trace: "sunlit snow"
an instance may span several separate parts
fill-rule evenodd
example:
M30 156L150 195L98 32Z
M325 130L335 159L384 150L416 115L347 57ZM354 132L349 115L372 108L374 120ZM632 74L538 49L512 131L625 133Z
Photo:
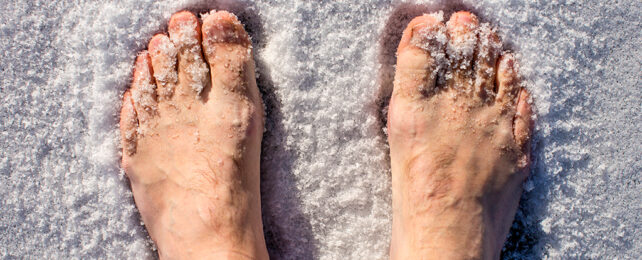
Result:
M192 0L158 2L153 0L91 1L9 0L0 5L0 259L130 259L153 258L156 254L138 215L128 184L119 167L118 117L121 95L130 83L135 56L155 33L165 31L170 14L186 8L201 13L213 8L230 10L238 15L252 36L260 88L268 111L262 154L262 209L269 252L274 259L387 259L391 224L391 187L387 146L381 117L385 112L383 101L390 89L395 60L394 52L402 29L413 16L444 10L445 20L453 10L468 9L479 15L481 21L496 25L506 47L516 53L535 102L538 114L534 149L534 168L503 256L509 259L637 259L642 253L642 223L642 151L641 110L642 106L641 1L556 0L428 1L421 5L389 1L220 1Z

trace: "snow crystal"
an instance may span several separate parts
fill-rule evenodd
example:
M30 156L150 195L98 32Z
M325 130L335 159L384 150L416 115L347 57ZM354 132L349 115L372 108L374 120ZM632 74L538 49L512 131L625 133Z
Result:
M151 51L150 56L152 60L152 64L159 64L154 68L153 75L156 80L156 83L162 85L157 91L159 96L164 98L172 95L174 91L174 84L178 79L178 74L176 69L177 49L170 39L165 36L160 38L161 42L155 52Z
M191 86L194 91L198 94L200 94L204 87L206 83L205 83L209 75L209 69L206 64L202 57L200 47L192 47L192 49L186 51L188 63L189 63L185 69L185 70L189 76L188 76L192 82Z
M181 58L186 65L185 69L193 90L198 94L200 94L208 77L209 69L202 57L202 49L197 39L199 38L196 28L198 25L197 21L193 20L183 21L185 20L176 22L176 26L172 34L170 34L170 39L176 47L180 53Z
M433 59L435 64L439 66L446 63L446 56L444 51L445 47L448 43L448 37L444 26L424 26L416 31L413 30L413 37L411 40L411 44L425 50L430 54ZM430 14L424 14L426 15L434 17L437 22L443 22L443 11L439 12ZM439 71L439 69L435 69L435 71Z
M176 22L176 31L172 31L173 33L169 35L171 40L175 46L181 47L196 46L198 42L198 37L196 29L198 25L197 21L191 20L183 20Z
M150 118L147 117L157 112L156 91L157 86L153 82L151 72L147 67L147 65L143 63L142 65L137 65L139 66L134 77L134 81L132 84L137 86L134 88L132 88L132 98L135 105L137 105L138 109L143 109L147 112L142 112L138 113L138 119L141 121L146 121ZM144 51L138 55L144 56L148 56L148 51ZM143 130L143 128L139 128L139 130Z
M452 59L457 61L462 60L467 58L465 57L472 57L477 42L476 31L472 24L465 26L461 26L453 25L452 21L446 22L446 27L454 29L449 32L451 36L448 42L447 49L448 56ZM461 63L461 69L465 69L471 64Z
M267 113L261 165L262 210L268 249L274 259L387 259L391 225L391 185L384 125L385 101L390 92L394 71L396 45L406 24L415 16L443 10L446 21L454 10L465 9L476 13L482 21L497 27L506 49L515 51L538 113L533 148L533 169L502 256L507 259L635 259L642 255L641 212L642 133L640 129L641 32L639 15L642 10L642 2L633 0L617 1L440 0L405 3L389 0L361 1L219 1L191 0L170 1L136 0L108 1L29 1L9 0L0 5L0 87L2 94L0 108L0 258L71 259L153 259L156 254L139 217L128 184L120 168L118 118L122 94L130 84L134 59L154 34L165 31L170 14L185 9L204 14L211 9L228 10L237 15L252 37L256 64Z

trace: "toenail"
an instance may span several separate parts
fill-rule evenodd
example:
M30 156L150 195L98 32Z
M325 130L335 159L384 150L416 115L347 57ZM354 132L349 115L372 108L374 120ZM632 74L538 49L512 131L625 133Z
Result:
M183 11L173 15L170 19L169 26L169 32L171 41L176 45L179 49L183 47L189 47L195 45L199 43L200 36L200 32L198 24L198 20L194 14L188 11Z
M248 37L244 32L243 25L235 18L231 19L225 15L219 16L217 15L207 30L207 38L210 43L232 43L236 44L249 45L249 41Z
M195 15L188 11L181 11L181 12L174 14L170 19L170 26L173 25L189 22L197 22Z
M461 11L454 14L453 15L454 17L453 22L454 20L457 24L466 25L474 24L476 21L476 20L470 12L465 11Z

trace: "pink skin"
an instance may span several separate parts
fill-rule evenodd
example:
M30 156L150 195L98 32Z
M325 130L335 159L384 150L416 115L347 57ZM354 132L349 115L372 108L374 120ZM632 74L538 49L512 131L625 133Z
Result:
M391 244L391 259L497 259L515 214L524 181L528 174L530 137L532 125L528 91L521 88L513 54L500 55L501 43L498 36L487 26L481 26L474 15L467 12L457 12L451 16L450 21L445 25L435 15L423 15L412 20L405 31L399 44L396 74L389 110L388 128L393 181L393 234ZM437 82L435 77L445 77L443 83ZM440 66L444 72L435 72Z
M530 137L532 125L528 91L521 88L513 55L500 55L499 38L489 27L480 26L475 15L458 11L445 26L437 17L426 15L415 18L404 32L399 48L395 84L389 110L389 138L393 179L393 234L391 246L391 259L497 259L515 213L523 181L528 174ZM169 36L160 34L153 37L146 51L140 53L136 61L132 86L124 95L120 121L123 152L122 166L130 180L136 204L162 259L268 259L260 212L259 171L260 149L264 119L262 103L256 86L250 39L235 15L222 11L211 14L201 23L192 13L183 11L173 15L169 23ZM444 83L437 82L436 77L445 77Z
M173 15L169 23L169 37L162 34L154 36L148 46L149 51L142 52L137 58L132 86L125 94L121 114L121 128L123 152L122 166L130 180L136 203L150 235L156 244L162 259L267 259L260 209L259 174L260 149L263 127L263 107L255 81L254 68L249 37L235 16L224 11L210 14L201 24L192 13L184 11Z

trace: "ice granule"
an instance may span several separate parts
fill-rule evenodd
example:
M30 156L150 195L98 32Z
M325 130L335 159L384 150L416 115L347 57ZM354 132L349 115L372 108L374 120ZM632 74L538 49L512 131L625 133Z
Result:
M152 78L151 71L147 70L137 70L135 78L136 82L134 83L137 87L132 89L132 98L135 104L136 104L141 108L149 112L149 113L153 113L157 110L157 106L155 94L157 86L153 82ZM143 51L140 55L148 55L147 51ZM140 120L146 120L146 118L139 117Z
M163 84L158 94L164 96L170 96L174 91L174 84L168 84L168 82L177 82L178 78L176 67L176 62L178 51L172 42L167 37L163 37L156 54L150 54L153 60L156 55L169 58L165 62L165 66L161 68L155 68L153 73L157 83Z
M396 42L376 44L382 39L394 39L412 17L444 9L446 19L452 10L464 7L478 14L481 21L496 26L507 47L516 53L538 113L533 155L533 170L502 257L509 259L637 259L642 254L640 174L642 160L640 122L641 35L639 14L642 8L641 1L537 1L515 0L415 1L421 5L391 1L216 1L178 1L126 0L115 2L77 1L8 1L0 5L0 88L1 92L0 115L0 258L70 259L147 259L156 256L137 212L126 180L120 169L118 118L121 95L129 85L135 56L144 49L151 36L163 29L172 13L187 8L200 13L210 9L229 10L238 15L252 36L257 67L261 75L258 81L268 110L262 154L262 210L268 249L273 259L387 259L391 225L391 207L389 163L378 101L394 71Z
M178 30L171 34L170 33L170 38L172 42L173 42L175 46L185 46L185 47L198 45L198 38L197 31L194 29L198 26L197 22L192 20L186 21L183 20L176 23L176 29Z
M190 64L186 67L186 71L190 78L192 82L191 86L194 91L198 94L200 94L205 85L205 83L209 74L209 69L202 57L199 55L197 55L201 53L201 48L192 47L194 48L188 52L190 56L188 59L190 60Z

